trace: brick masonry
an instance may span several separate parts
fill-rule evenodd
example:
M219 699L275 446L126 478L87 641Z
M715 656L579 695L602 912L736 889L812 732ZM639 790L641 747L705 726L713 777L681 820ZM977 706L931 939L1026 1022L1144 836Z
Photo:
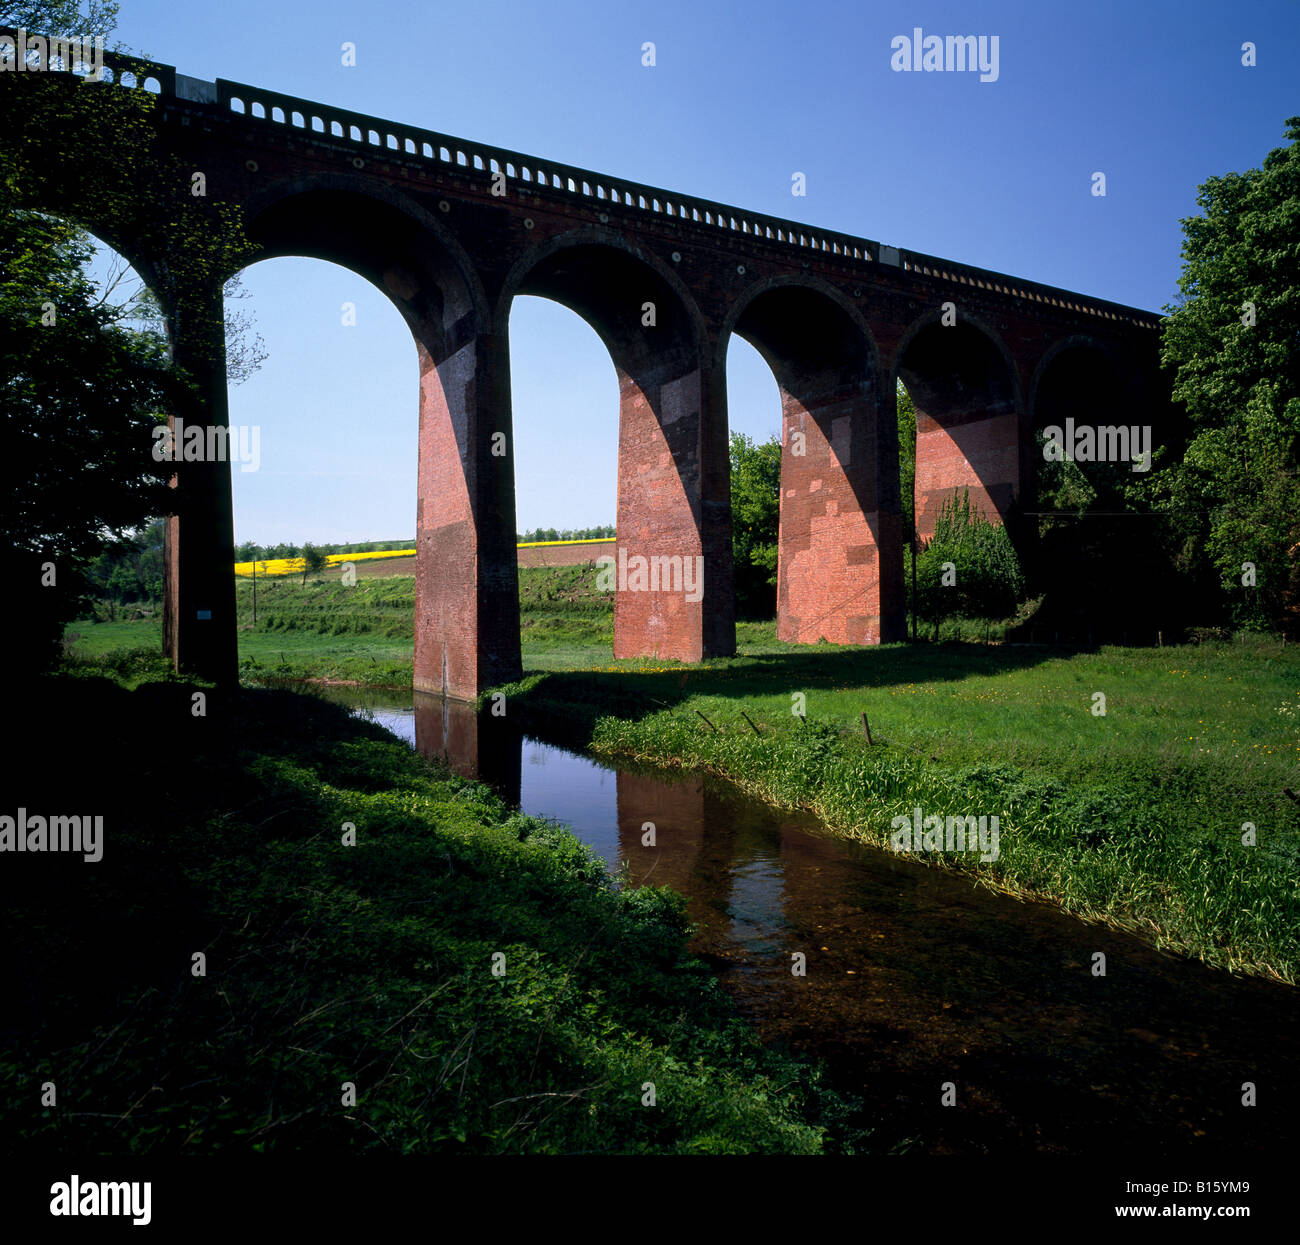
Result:
M771 364L782 392L784 431L778 626L783 640L872 643L901 637L903 606L894 385L901 375L918 405L917 502L922 531L940 498L962 483L1000 515L1031 479L1036 393L1057 362L1078 349L1106 358L1135 402L1158 405L1156 316L1046 286L472 143L230 82L187 79L168 66L145 65L162 86L154 116L162 149L206 175L210 193L241 208L255 258L301 253L342 263L383 289L409 324L421 362L415 687L465 698L520 673L512 460L492 453L495 433L512 448L508 343L510 303L522 292L552 298L581 314L605 340L621 380L617 529L630 554L700 556L705 569L702 601L669 592L620 593L616 604L615 655L655 654L687 661L734 652L725 362L732 332L752 340ZM169 526L168 644L177 666L227 682L236 677L233 591L219 589L234 556L228 463L180 480L187 507ZM166 257L143 254L130 237L114 239L142 272L166 274ZM7 131L22 139L21 82L0 99ZM159 277L157 292L173 318L183 297ZM224 394L207 400L207 419L224 423ZM196 621L195 594L210 600L211 618ZM29 136L70 150L74 136ZM805 434L806 456L791 453L793 431ZM956 326L940 326L946 303L955 308ZM1110 422L1152 422L1115 410Z

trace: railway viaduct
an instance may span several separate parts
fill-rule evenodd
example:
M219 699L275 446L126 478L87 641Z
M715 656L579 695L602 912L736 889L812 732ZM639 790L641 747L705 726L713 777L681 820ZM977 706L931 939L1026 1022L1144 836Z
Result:
M779 636L785 641L871 644L904 638L905 608L895 391L901 378L917 406L916 509L919 532L929 533L940 500L962 485L987 514L1004 519L1035 479L1035 429L1070 414L1086 422L1145 424L1161 401L1155 315L1045 285L229 81L190 79L170 66L109 55L103 84L66 83L70 90L152 91L157 142L240 213L250 249L239 265L274 256L311 256L344 265L382 289L408 323L420 361L414 686L464 699L521 674L508 324L513 299L526 294L558 300L588 322L607 346L620 383L617 542L625 558L701 558L702 591L618 591L615 602L615 656L654 655L690 662L735 651L725 356L732 333L750 341L773 370L783 404L778 603ZM168 520L165 644L178 668L225 682L237 669L230 462L177 464L178 513ZM196 417L213 426L228 424L221 314L209 314L201 350L190 334L171 332L176 358L198 384ZM129 238L98 230L92 214L80 222L119 249L158 293L174 331L181 305L220 310L223 273L202 290L168 290L168 258Z

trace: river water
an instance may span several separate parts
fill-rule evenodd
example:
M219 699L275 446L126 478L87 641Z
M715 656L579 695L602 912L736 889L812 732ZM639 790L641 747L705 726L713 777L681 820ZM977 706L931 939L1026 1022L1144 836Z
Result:
M971 879L829 835L811 816L774 810L713 777L610 764L514 731L506 723L437 697L351 688L328 693L460 773L489 783L524 812L566 823L615 870L626 865L631 884L668 885L688 896L695 951L706 959L766 1041L826 1059L832 1084L860 1099L872 1149L930 1153L1276 1157L1292 1150L1300 1076L1300 990L1236 975L1157 950L1134 936L1078 920L1045 903L1029 903L976 886ZM1093 955L1106 954L1106 976L1092 976ZM1189 1179L1237 1179L1220 1167ZM654 822L656 847L642 846L645 823ZM795 952L806 958L806 977L791 972ZM1255 1085L1256 1106L1242 1105L1246 1082Z

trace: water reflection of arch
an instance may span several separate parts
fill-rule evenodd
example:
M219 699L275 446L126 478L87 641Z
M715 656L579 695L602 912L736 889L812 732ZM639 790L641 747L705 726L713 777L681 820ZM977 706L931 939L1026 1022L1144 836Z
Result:
M709 798L704 781L696 776L680 780L619 770L617 777L617 802L619 865L627 864L630 886L668 886L690 898L690 915L710 940L728 930L735 831L728 817L709 816ZM642 844L647 822L654 824L656 843L652 848Z
M417 752L428 759L444 762L455 774L487 783L514 807L520 805L522 737L518 730L508 726L504 718L494 717L488 708L478 711L465 702L418 691L414 693L415 740Z

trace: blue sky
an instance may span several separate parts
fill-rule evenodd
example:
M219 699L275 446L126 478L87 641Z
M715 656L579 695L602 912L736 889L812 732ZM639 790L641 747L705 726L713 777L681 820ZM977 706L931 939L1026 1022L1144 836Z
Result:
M1300 111L1300 4L1290 2L892 3L869 0L621 3L617 0L486 0L430 5L397 0L179 4L172 0L123 0L117 38L193 77L224 77L970 263L1157 311L1176 293L1182 218L1194 212L1196 186L1210 175L1257 166L1281 141L1284 118ZM283 259L252 266L243 279L270 357L256 377L231 392L231 422L261 426L261 470L235 474L236 540L338 542L414 535L417 370L414 344L392 305L356 275L319 261ZM618 394L612 364L593 331L563 307L521 298L510 320L519 528L614 521ZM919 26L925 33L999 36L999 80L985 83L974 74L893 72L890 40ZM780 431L776 384L756 353L736 339L728 367L732 427L761 438ZM791 173L806 173L807 197L791 197ZM357 66L340 65L343 41L357 44ZM1106 172L1107 197L1090 194L1093 172ZM340 306L356 303L358 325L342 327ZM1241 66L1243 42L1256 43L1256 67ZM643 42L656 43L656 66L641 66Z

